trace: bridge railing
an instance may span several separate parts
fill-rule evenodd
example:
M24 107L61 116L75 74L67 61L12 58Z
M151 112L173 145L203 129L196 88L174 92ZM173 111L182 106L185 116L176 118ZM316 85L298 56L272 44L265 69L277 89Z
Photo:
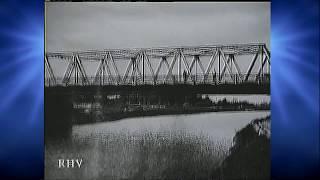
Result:
M221 84L233 84L252 83L261 84L266 83L270 83L270 74L252 74L248 75L244 74L227 74L220 76L217 74L210 74L205 76L201 74L195 75L174 75L168 76L164 75L160 75L156 77L152 76L146 76L142 77L138 76L129 76L125 77L121 76L108 76L100 77L90 76L85 79L81 79L72 77L66 81L61 77L57 77L53 83L51 78L45 78L45 86L77 86L98 85L102 86L113 85L155 85L168 84L172 85L177 84L191 84L189 85L206 84L214 85Z

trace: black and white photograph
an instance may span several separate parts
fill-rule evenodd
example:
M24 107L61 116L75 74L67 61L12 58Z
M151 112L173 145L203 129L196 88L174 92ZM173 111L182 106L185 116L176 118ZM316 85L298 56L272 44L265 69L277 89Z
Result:
M270 2L54 2L46 1L45 6L45 56L44 60L45 82L44 95L45 127L45 180L52 180L213 180L259 180L270 179L270 143L271 139L270 84L271 61L270 54Z

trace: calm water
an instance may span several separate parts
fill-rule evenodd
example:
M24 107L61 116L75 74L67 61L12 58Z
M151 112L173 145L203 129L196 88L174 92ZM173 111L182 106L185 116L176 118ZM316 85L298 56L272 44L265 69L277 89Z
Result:
M204 136L214 140L224 140L231 142L236 132L247 125L251 121L257 118L265 117L271 113L268 111L258 111L254 112L214 112L197 114L183 115L173 115L161 116L145 117L129 118L112 122L106 122L84 125L74 125L72 132L73 138L77 138L86 139L92 137L102 137L107 134L117 134L121 133L132 134L142 134L146 132L158 133L165 132L175 133L183 131L192 134Z

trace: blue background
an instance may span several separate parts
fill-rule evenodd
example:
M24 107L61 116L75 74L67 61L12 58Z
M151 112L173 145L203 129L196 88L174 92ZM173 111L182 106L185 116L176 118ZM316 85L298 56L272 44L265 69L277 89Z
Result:
M319 23L319 0L293 0L289 1L273 0L272 5L272 34L271 39L272 71L272 82L271 87L272 97L272 176L280 178L307 177L315 176L319 167ZM44 73L43 65L44 43L44 0L23 1L23 0L5 0L0 2L0 117L0 179L7 178L43 179L44 159L44 135L43 86Z

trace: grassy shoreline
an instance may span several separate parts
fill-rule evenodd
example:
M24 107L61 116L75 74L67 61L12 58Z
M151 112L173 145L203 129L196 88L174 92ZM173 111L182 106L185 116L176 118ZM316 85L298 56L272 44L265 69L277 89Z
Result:
M270 137L264 134L259 134L256 130L254 126L264 121L270 121L270 116L266 116L268 117L253 120L252 122L242 129L235 134L234 139L234 145L230 148L228 156L224 160L219 168L215 169L213 175L216 177L213 179L222 180L245 179L253 179L266 180L270 179L271 165L271 154Z

